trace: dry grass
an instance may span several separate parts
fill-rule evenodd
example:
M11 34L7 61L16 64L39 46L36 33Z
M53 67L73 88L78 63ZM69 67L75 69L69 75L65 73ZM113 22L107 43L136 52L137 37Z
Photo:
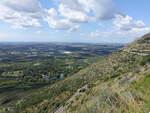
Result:
M150 110L150 84L149 86L150 80L150 61L149 56L145 56L147 57L135 55L128 53L123 52L125 51L119 51L121 52L116 52L110 55L103 60L103 61L96 63L89 68L87 76L91 75L91 77L95 77L97 74L97 79L94 81L90 83L94 87L92 87L85 92L81 94L78 98L71 103L66 104L67 108L64 112L65 113L148 113ZM136 49L143 50L141 49L150 50L150 34L143 36L143 39L138 40L135 42L124 48L127 49Z

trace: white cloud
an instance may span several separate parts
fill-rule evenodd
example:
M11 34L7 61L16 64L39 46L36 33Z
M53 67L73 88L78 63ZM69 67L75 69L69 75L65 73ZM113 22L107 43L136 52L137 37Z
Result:
M97 21L98 23L102 20L112 19L113 25L114 25L112 29L108 31L103 32L98 30L94 32L90 33L90 37L136 37L140 35L142 35L150 31L150 28L146 27L146 26L143 21L139 20L135 20L131 17L127 15L125 16L118 14L117 10L112 1L113 0L53 0L58 2L58 4L57 8L53 8L47 9L43 8L38 0L1 0L0 3L0 21L3 21L9 23L13 25L13 28L20 28L37 27L41 27L43 21L48 23L49 27L50 27L57 30L61 30L74 31L78 30L80 26L82 23L95 22ZM99 24L103 27L105 27L105 25L104 25Z
M107 38L136 38L141 36L145 34L150 32L150 28L145 26L144 22L140 20L135 20L131 17L127 15L125 16L119 15L115 15L117 16L113 19L113 24L115 25L111 28L112 29L107 31L103 32L105 31L96 30L95 32L92 32L88 35L91 37Z
M52 28L60 30L68 30L73 31L77 29L79 25L76 24L71 22L69 19L64 18L60 18L56 9L52 8L50 9L46 9L42 8L38 0L3 0L4 1L0 2L0 20L11 24L13 25L12 28L19 28L36 27L41 27L41 21L45 21L48 22L49 26Z
M62 6L60 7L65 6L65 8L66 8L73 11L73 12L77 12L81 14L82 11L82 16L86 17L85 16L85 15L87 16L91 14L91 12L93 16L99 20L100 19L112 19L117 12L116 13L116 9L112 1L113 0L57 0ZM68 13L64 14L67 15L67 14ZM75 17L76 19L76 16Z
M39 34L43 31L37 30L39 31L36 31L37 34Z
M73 25L68 21L70 20L62 19L55 19L49 16L46 18L45 17L45 21L47 21L50 27L61 30L67 30Z
M52 8L48 10L47 11L49 15L48 16L50 15L52 17L57 17L58 15L57 10L54 8Z
M116 15L113 21L113 24L117 27L122 30L131 30L133 28L144 28L145 26L144 22L140 20L135 21L137 20L133 20L133 18L127 15L125 16L120 15Z
M134 21L133 24L134 27L137 28L144 28L145 26L144 22L140 20L136 21Z
M75 23L83 23L97 21L104 19L112 19L117 12L115 7L112 1L113 0L57 0L59 3L59 11L60 15L66 18Z
M0 20L6 22L13 24L13 28L21 28L34 27L38 27L42 26L40 21L44 21L48 22L49 26L55 29L64 30L74 31L74 30L78 29L80 24L83 23L91 22L102 19L109 19L113 18L116 12L115 13L115 8L113 4L112 0L55 0L59 2L58 5L58 9L50 8L52 9L47 9L43 8L38 0L2 0L0 3Z
M91 32L89 35L89 37L98 38L111 38L109 39L114 38L135 38L136 40L136 38L141 36L145 34L150 32L150 28L135 28L129 31L123 30L113 30L107 31L103 32L105 31L96 30L95 32Z
M16 11L17 11L21 12L19 11L26 12L30 12L34 13L35 12L39 12L41 10L41 6L39 2L37 1L39 0L3 0L2 3L3 5Z
M94 15L97 19L112 19L117 12L116 13L116 9L112 1L113 0L79 0L80 2L81 3L86 6L87 11L92 11Z
M20 12L21 10L18 11L14 9L11 8L13 7L9 7L5 4L9 1L7 0L4 1L6 2L2 1L4 2L0 2L0 20L5 22L13 24L13 28L19 28L34 27L40 27L41 25L38 19L33 17L31 17L35 14L31 12L31 13L24 12ZM16 1L13 3L17 3L13 6L17 7L16 4L19 3L17 0L13 0ZM24 11L25 11L26 8L29 8L27 7L22 7L22 11L24 8ZM18 7L19 9L19 4ZM32 3L31 4L32 6Z
M88 22L92 20L92 17L88 17L86 13L82 11L72 9L63 4L60 4L59 7L59 11L62 16L66 18L75 23L83 23Z
M52 8L47 11L48 13L48 15L44 19L47 23L48 21L49 26L55 29L64 30L66 30L73 31L78 29L80 24L82 23L95 22L100 20L101 19L112 19L114 16L116 12L115 13L115 8L112 2L112 0L57 0L59 5L57 9Z
M73 10L80 11L87 11L85 9L85 5L81 4L80 1L82 0L55 0L59 2L59 4L62 4L69 8Z
M128 31L124 30L113 30L107 31L103 32L105 31L96 30L95 32L91 32L88 36L94 38L105 38L103 39L107 38L114 39L112 38L124 39L128 38L129 39L134 39L134 40L141 36L143 36L145 34L150 32L150 28L144 27L146 28L133 28L133 29Z
M49 26L52 28L59 30L66 30L73 31L79 28L79 25L74 23L73 23L68 19L59 18L57 10L53 8L52 8L48 10L47 9L48 14L44 19L44 21L48 22Z
M76 28L76 25L70 22L69 20L65 19L60 19L54 18L50 16L49 16L45 18L45 21L47 21L50 27L55 29L62 30L67 30Z

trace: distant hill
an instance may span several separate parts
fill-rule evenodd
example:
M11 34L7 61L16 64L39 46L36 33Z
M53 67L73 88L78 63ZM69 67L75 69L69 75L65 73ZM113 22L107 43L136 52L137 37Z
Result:
M71 102L66 103L63 113L146 113L150 112L150 34L147 34L138 40L132 43L118 51L111 54L98 62L83 70L79 72L80 76L83 76L90 81L88 84L88 89L81 93Z

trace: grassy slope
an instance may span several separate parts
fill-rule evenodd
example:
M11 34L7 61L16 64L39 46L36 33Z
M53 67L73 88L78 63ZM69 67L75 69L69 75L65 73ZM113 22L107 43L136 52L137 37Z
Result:
M16 102L9 105L2 105L0 112L4 113L5 112L9 113L10 112L18 113L16 112L25 113L50 113L65 102L65 100L69 98L76 90L86 84L90 87L86 92L81 94L72 104L68 103L67 105L69 106L66 112L77 112L81 113L88 112L90 113L103 111L106 112L110 111L110 112L118 110L122 111L131 110L131 112L135 110L134 106L130 109L127 101L130 100L130 96L132 98L136 90L135 84L131 85L134 80L137 80L145 75L149 74L149 64L146 64L148 58L144 58L141 56L134 55L121 51L119 51L112 54L84 69L70 77L69 77L50 86L46 86L39 89L31 90L27 91L25 96L21 99L16 101ZM126 48L130 48L136 45L136 48L140 48L142 46L136 42L135 44L131 44ZM148 43L145 47L145 42L141 44L147 49L150 49L150 45L147 40ZM149 100L146 104L146 101L143 105L148 104ZM129 104L133 105L132 104L132 100ZM135 89L130 87L135 87ZM127 96L129 99L126 99ZM133 77L137 76L137 78ZM145 97L145 99L149 97Z
M89 69L87 73L91 71L94 71L91 75L91 76L95 77L94 73L97 73L97 77L99 74L99 79L92 82L90 84L91 87L85 92L80 94L73 102L69 103L66 104L67 108L64 112L65 113L148 113L150 110L150 85L149 87L150 81L150 55L146 56L140 56L129 53L122 50L121 51L113 53L114 54L107 56L104 60L97 63L91 67L91 70ZM124 48L130 51L132 50L130 49L143 50L150 50L150 34L147 34L149 35L145 35L142 39L140 39ZM104 66L108 70L104 70L109 73L101 73ZM112 70L111 74L108 72ZM105 63L105 65L103 64L101 63Z

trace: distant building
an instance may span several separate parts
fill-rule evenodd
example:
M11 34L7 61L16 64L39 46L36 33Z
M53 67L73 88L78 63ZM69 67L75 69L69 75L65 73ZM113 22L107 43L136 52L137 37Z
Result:
M60 79L64 78L64 74L60 74Z
M62 74L58 74L57 77L58 80L64 78L64 74L60 73Z
M64 51L64 54L72 54L72 52L68 51Z
M43 80L48 81L50 80L50 77L46 75L42 75Z

